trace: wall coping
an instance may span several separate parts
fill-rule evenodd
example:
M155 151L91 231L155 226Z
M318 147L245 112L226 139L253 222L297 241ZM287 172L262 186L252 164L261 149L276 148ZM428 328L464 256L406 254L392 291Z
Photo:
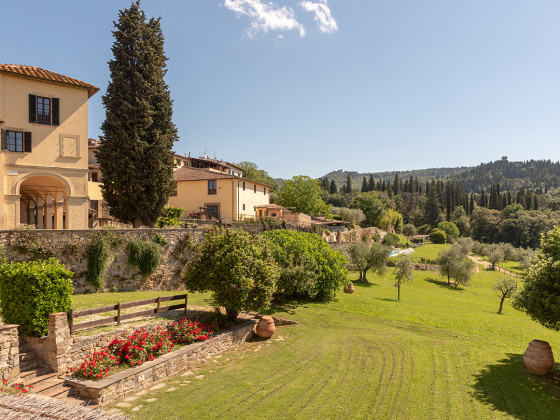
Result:
M14 324L2 324L4 325L0 325L0 330L1 330L9 329L16 328L20 325Z
M232 334L249 326L253 327L259 321L256 319L251 319L243 323L234 327L230 330L224 331L219 333L209 340L188 345L178 350L170 352L157 358L156 360L146 362L139 366L127 368L127 369L110 376L99 381L88 380L67 376L64 378L67 384L73 387L86 388L100 390L107 388L129 377L141 373L181 355L189 353L219 340L223 335Z
M13 233L27 233L38 232L42 233L46 232L63 234L64 233L85 233L108 232L150 232L155 231L159 232L163 231L174 232L199 231L203 231L207 229L201 228L132 228L119 228L117 229L22 229L0 230L0 234Z

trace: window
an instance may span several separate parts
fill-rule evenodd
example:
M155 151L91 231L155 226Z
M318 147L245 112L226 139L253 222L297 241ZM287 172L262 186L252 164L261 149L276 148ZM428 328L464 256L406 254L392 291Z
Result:
M29 122L38 124L59 126L59 98L48 98L30 94L29 97Z
M98 176L97 172L93 172L92 175L92 182L98 182Z
M219 220L219 205L207 205L206 208L208 218L215 219Z
M254 188L254 193L258 192L257 191L257 187L255 183Z
M178 194L177 186L177 182L173 182L173 188L170 194L170 196L176 197Z
M208 181L208 195L213 195L217 194L217 181L215 180L211 180L213 181Z
M242 206L244 212L246 209L246 205L244 204Z
M266 196L266 187L264 187L264 193Z
M31 132L16 131L6 130L1 130L2 146L2 150L13 152L31 152L32 146L32 137Z
M243 191L247 190L246 189L246 184L247 183L243 182Z

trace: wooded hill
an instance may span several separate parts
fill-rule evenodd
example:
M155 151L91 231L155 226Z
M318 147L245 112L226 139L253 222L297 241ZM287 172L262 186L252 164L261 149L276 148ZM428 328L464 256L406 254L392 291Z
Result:
M479 193L483 190L489 193L492 186L499 183L502 191L515 191L521 188L528 189L540 189L545 193L552 188L557 189L560 183L560 162L553 162L549 160L532 160L521 162L511 162L503 160L488 163L483 163L475 167L441 168L435 168L405 171L394 171L367 173L360 173L353 171L344 171L340 170L331 172L323 177L334 181L339 188L347 183L347 178L349 174L355 187L360 187L364 176L368 181L371 174L376 182L380 180L393 180L396 173L403 179L416 176L420 185L425 185L426 181L445 179L457 181L462 184L466 192L472 192Z

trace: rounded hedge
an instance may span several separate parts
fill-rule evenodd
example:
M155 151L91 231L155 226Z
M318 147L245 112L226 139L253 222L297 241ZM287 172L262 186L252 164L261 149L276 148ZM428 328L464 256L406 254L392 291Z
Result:
M3 321L9 324L19 324L19 334L34 337L41 337L47 334L50 313L67 312L71 309L72 280L73 272L66 269L64 265L53 258L45 261L15 262L0 264L0 305Z

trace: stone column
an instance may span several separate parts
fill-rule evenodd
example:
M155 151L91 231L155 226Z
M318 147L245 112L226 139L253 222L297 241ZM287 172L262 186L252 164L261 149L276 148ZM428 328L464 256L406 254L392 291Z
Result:
M46 353L44 358L46 363L56 372L66 372L69 368L68 364L73 341L71 337L67 319L67 314L64 312L51 314L50 313L47 339L45 345L48 351Z
M337 230L337 233L336 238L337 244L342 244L343 242L343 236L341 230Z
M45 205L45 217L46 221L45 226L46 229L53 229L53 198L51 195L47 195L47 199Z
M44 227L44 201L42 197L38 197L37 200L37 208L36 206L37 212L37 228L39 229L43 229Z
M27 222L31 225L36 225L37 223L36 209L36 205L34 201L32 200L30 200L29 205L29 222Z
M0 371L2 376L0 379L10 382L16 382L19 378L20 371L19 362L19 344L18 331L17 329L18 325L10 324L6 324L4 325L0 325Z
M57 200L54 204L55 221L55 225L54 228L57 229L62 229L64 228L63 224L64 204L63 197L58 198L58 194L57 196Z

